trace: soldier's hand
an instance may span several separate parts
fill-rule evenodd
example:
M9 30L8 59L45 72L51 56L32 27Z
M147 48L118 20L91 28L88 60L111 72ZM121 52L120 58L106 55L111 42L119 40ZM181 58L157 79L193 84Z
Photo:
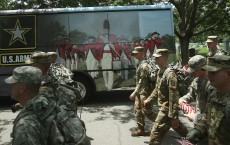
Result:
M178 104L182 105L180 104L187 104L188 102L184 99L183 98L179 98L178 103Z
M178 117L174 119L171 119L171 124L173 128L178 128L179 126L179 121Z
M191 129L188 133L186 137L188 141L189 140L191 143L196 144L200 141L202 136L200 131L198 129L195 128Z
M135 99L135 93L133 93L129 96L130 100L134 101Z
M146 108L150 107L150 101L146 100L143 101L144 108Z
M184 114L184 116L185 116L191 121L193 121L196 114L196 113L193 109L192 111L187 113L188 114Z

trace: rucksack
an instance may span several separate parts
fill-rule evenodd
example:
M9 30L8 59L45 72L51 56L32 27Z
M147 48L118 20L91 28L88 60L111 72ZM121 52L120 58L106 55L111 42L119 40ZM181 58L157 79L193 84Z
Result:
M47 107L43 106L43 109L40 111L36 111L36 113L39 117L45 126L46 131L45 134L48 139L48 144L53 145L63 145L61 144L70 145L82 145L89 144L89 141L86 136L86 131L84 122L78 117L77 112L77 102L81 97L78 88L74 87L75 83L72 79L72 72L59 63L51 64L49 71L48 69L48 74L49 78L47 82L48 85L46 90L43 92L47 92L48 89L50 89L49 93L40 94L47 98L47 102L42 105L49 104ZM40 109L35 109L38 110Z
M178 83L179 90L180 96L181 97L187 94L188 90L189 87L193 79L194 78L189 75L187 75L183 72L182 68L182 64L181 66L180 62L174 62L170 64L169 63L169 68L166 69L163 75L163 78L167 78L167 77L169 73L169 72L173 71L176 74Z
M54 100L50 100L48 96L45 96L48 94L42 94L29 106L26 109L34 114L36 114L38 119L44 127L44 134L42 134L46 137L47 143L49 145L87 145L88 141L86 135L86 131L80 119L76 114L74 111L70 110L64 105L59 106L57 102Z
M154 89L155 87L157 74L158 68L156 65L155 60L151 57L147 58L145 61L147 62L149 70L148 78L149 78L151 88Z

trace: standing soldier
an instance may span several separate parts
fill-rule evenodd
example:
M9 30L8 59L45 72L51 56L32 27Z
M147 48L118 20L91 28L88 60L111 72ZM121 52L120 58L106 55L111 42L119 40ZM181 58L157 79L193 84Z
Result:
M208 78L210 82L210 84L215 88L211 90L210 89L208 102L206 108L206 116L202 117L202 121L195 125L195 128L189 131L187 138L190 142L195 143L200 142L198 141L207 136L209 145L228 145L230 141L230 127L229 129L230 123L230 68L230 56L222 55L216 55L214 56L209 58L208 64L202 68L208 71Z
M118 60L118 54L120 54L120 50L118 42L116 37L114 34L110 34L110 26L109 21L110 20L106 19L103 24L104 31L102 36L101 34L96 42L101 45L102 50L101 57L102 55L101 65L103 70L107 70L105 71L103 71L103 76L105 84L105 87L109 90L111 90L113 86L114 77L114 73L112 69L113 69L113 61Z
M209 53L208 51L207 57L211 57L215 55L219 50L217 44L217 36L208 36L208 38L206 42L207 42Z
M206 42L207 42L209 53L208 51L207 58L211 57L215 55L228 55L228 53L224 50L219 48L217 44L218 44L217 36L208 36L208 38Z
M156 64L158 65L159 69L157 76L156 86L155 88L149 97L144 101L144 105L146 108L150 106L151 106L151 102L157 99L158 99L158 101L159 111L156 119L154 124L153 125L150 136L150 145L160 145L165 135L171 127L179 134L182 136L186 136L186 135L188 131L186 127L180 122L179 118L178 105L179 93L178 80L176 75L174 71L170 70L172 69L168 67L168 50L166 49L157 49L155 54L154 52L153 56L155 57Z
M141 136L145 134L145 128L144 130L145 122L145 116L152 121L154 121L156 117L156 116L153 112L153 104L149 105L149 107L145 108L144 107L143 101L147 99L147 98L150 94L152 90L151 91L149 76L149 69L148 64L144 59L144 48L140 46L139 47L135 47L133 52L132 53L137 60L138 58L139 62L138 67L136 73L136 87L134 91L129 97L132 101L135 101L134 106L135 115L138 126L138 130L137 131L133 131L131 135L134 136Z

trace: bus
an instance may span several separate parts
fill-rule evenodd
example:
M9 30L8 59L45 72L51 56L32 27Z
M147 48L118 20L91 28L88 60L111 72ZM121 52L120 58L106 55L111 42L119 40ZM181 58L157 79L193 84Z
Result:
M120 89L128 89L135 86L135 71L138 61L131 55L134 47L143 45L146 58L151 56L157 48L165 48L169 49L171 60L175 60L175 41L172 10L171 5L144 5L142 6L117 6L95 7L62 8L42 9L34 9L4 10L0 11L0 92L0 96L10 96L9 86L4 83L4 79L12 74L14 68L21 65L25 65L25 59L29 58L34 51L55 52L58 54L57 61L73 72L73 79L77 81L82 90L81 94L87 101L97 91L113 90Z

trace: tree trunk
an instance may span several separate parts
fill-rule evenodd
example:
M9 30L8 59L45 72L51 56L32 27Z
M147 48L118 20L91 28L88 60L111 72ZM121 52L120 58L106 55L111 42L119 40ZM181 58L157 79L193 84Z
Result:
M182 38L184 39L180 39L181 53L182 65L184 65L188 63L189 57L189 50L188 52L189 47L189 43L190 39L188 38Z

